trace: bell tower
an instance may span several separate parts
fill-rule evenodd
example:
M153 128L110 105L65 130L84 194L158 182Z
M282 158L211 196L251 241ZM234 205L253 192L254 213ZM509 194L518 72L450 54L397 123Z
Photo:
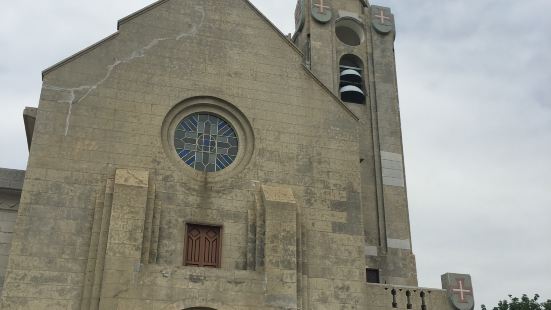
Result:
M344 102L346 106L358 116L361 135L361 141L359 158L361 169L361 193L363 224L365 239L365 258L366 270L377 273L380 283L417 286L416 264L412 249L403 156L403 151L394 50L395 28L394 17L389 8L371 5L365 0L299 0L296 9L296 32L293 37L293 42L304 54L304 63L322 83Z

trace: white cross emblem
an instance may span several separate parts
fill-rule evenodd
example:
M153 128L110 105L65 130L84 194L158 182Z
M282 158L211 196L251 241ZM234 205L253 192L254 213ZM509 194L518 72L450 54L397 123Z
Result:
M392 19L384 14L384 10L382 9L379 10L379 15L376 15L374 16L380 19L381 24L384 24L386 20L388 20Z
M467 303L466 296L472 296L472 290L471 290L464 288L464 279L458 279L458 287L452 289L453 294L457 294L459 296L460 300L460 302L465 303Z
M314 6L317 7L318 7L319 13L324 14L325 14L325 9L330 9L330 7L324 4L324 0L318 0L321 2L319 3L315 3Z

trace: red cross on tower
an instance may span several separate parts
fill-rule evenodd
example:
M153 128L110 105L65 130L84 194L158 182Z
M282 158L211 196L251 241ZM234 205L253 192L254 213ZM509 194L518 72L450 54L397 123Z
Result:
M391 19L390 17L385 15L383 9L380 9L379 11L379 15L375 15L375 17L379 18L382 25L383 24L384 24L386 20L390 20Z
M458 287L454 288L452 288L452 293L458 295L461 303L468 303L466 296L472 296L473 294L472 289L465 288L464 285L465 280L463 279L458 279Z
M330 7L326 5L325 6L324 0L319 0L319 3L313 3L315 4L313 6L317 7L319 11L319 13L324 14L325 14L325 9L330 9Z

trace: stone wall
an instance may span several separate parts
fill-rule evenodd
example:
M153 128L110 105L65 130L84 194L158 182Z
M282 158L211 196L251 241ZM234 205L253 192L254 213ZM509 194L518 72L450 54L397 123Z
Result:
M11 247L11 243L15 226L23 182L25 171L4 169L0 169L0 294L1 294L5 277L5 272L8 262L9 254Z

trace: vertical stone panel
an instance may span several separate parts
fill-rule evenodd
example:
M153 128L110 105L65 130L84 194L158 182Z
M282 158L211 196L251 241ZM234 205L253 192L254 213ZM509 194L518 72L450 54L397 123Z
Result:
M134 275L141 270L144 229L146 217L149 177L149 171L122 169L118 169L116 173L109 228L109 234L106 251L101 294L100 309L109 309L114 305L117 294L133 283L135 283Z
M293 194L290 188L278 187L262 186L263 198L265 209L266 236L265 253L265 268L267 283L267 303L273 306L282 307L286 309L297 309L297 303L297 236L297 205Z
M148 189L148 194L146 210L146 217L144 229L143 243L142 254L142 262L145 264L151 263L150 262L152 250L156 243L155 237L156 233L155 226L155 193L156 189L154 184L151 184Z
M104 199L108 194L104 189L109 186L103 186L98 192L96 202L93 218L94 218L93 223L88 255L88 261L84 278L83 292L81 299L81 310L86 310L90 309L91 302L95 280L97 267L104 257L104 251L100 253L99 249L102 247L101 240L101 236L103 220L103 216L105 208Z
M158 257L159 235L160 230L161 212L161 203L159 200L155 200L153 210L152 228L151 235L151 247L150 252L149 263L157 263Z

